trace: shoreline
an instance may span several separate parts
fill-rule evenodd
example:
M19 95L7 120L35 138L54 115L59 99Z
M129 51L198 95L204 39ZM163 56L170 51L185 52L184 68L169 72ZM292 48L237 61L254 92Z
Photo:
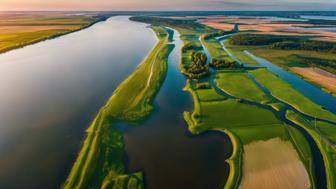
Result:
M19 49L36 44L42 42L54 39L73 33L89 28L97 23L105 21L111 17L112 16L98 16L99 18L88 24L81 27L77 29L67 31L63 33L57 33L53 35L45 37L45 38L33 40L34 41L29 41L25 43L17 45L0 50L0 55ZM43 31L42 29L41 31Z
M155 46L136 69L122 82L112 94L105 104L100 110L87 130L87 134L70 171L67 178L61 187L65 189L70 188L96 187L103 188L116 186L117 187L121 184L134 184L139 188L143 188L143 172L128 172L124 160L124 156L125 146L123 136L123 132L118 129L115 125L120 122L127 122L131 123L140 121L144 119L150 114L153 109L152 104L157 92L160 88L166 75L167 67L167 58L173 47L172 45L167 43L169 37L167 33L164 37L157 35L159 40ZM139 78L139 76L145 73L152 64L158 68L150 71L155 72L155 77L148 77ZM142 85L147 82L142 82L143 79L154 83L151 88L146 88ZM158 30L151 28L157 34ZM130 90L136 90L137 92L130 92ZM138 82L142 83L139 86ZM152 72L144 74L151 74Z

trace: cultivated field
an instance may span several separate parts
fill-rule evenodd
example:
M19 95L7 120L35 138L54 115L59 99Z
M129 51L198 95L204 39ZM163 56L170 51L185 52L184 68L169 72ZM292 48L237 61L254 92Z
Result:
M81 29L90 25L102 19L91 14L83 14L79 15L73 14L65 14L54 12L47 12L43 13L29 12L22 13L10 12L4 13L0 13L0 53L8 51L13 49L22 47L26 45L32 44L43 40L55 37L74 31Z
M335 32L323 30L324 29L313 29L321 26L310 23L308 23L305 21L287 19L282 20L278 20L271 17L267 17L249 16L250 17L242 16L212 16L210 17L203 17L199 18L199 22L208 26L218 29L225 30L229 30L233 29L233 24L237 23L241 25L239 27L241 31L256 31L261 34L283 35L298 36L306 36L317 37L318 40L331 41L336 41Z
M294 67L290 70L317 84L330 91L334 93L336 93L336 75L330 73L325 71L318 68L304 68Z
M243 175L240 188L243 189L280 189L284 188L289 189L306 189L310 187L309 176L304 166L300 160L299 156L290 142L281 140L280 138L274 138L266 141L257 141L244 145L243 166Z

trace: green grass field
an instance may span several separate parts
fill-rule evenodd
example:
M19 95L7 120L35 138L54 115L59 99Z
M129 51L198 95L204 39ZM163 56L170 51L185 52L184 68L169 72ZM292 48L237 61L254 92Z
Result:
M223 71L219 72L217 77L215 80L217 86L222 90L229 94L238 98L245 99L257 102L264 104L271 102L271 98L266 95L262 90L258 88L256 84L248 77L248 73L244 70L229 70L227 71Z
M159 42L144 61L114 92L106 104L100 111L87 131L87 135L82 148L77 158L67 179L62 188L67 189L104 188L103 189L113 188L128 189L139 189L143 188L143 177L141 172L135 173L127 173L124 163L124 146L122 133L117 129L113 127L114 123L119 120L130 122L140 121L148 115L152 109L152 102L164 79L167 69L167 59L174 45L168 44L169 38L168 31L164 36L161 32L165 31L161 28L153 27L153 30L158 34Z
M325 110L321 107L311 101L306 97L296 90L289 84L284 81L264 68L252 70L249 71L256 79L259 83L265 87L271 92L273 96L287 103L303 113L311 116L336 122L336 116L333 114Z
M305 139L299 131L284 124L270 111L259 107L246 104L233 99L222 98L218 98L218 94L211 88L205 89L197 89L197 84L189 80L185 89L189 91L192 95L194 100L194 112L185 112L184 116L188 124L188 130L195 134L198 134L208 130L214 130L224 132L230 137L234 150L232 155L227 161L230 166L230 175L224 188L239 188L239 184L242 177L242 166L243 146L255 141L263 141L275 138L280 138L284 141L290 141L299 155L309 174L310 180L314 180L313 168L311 162L311 153L309 145ZM256 91L250 94L249 98L261 100L264 95L260 91L253 87ZM239 78L232 81L232 83L239 84L246 81ZM209 99L209 95L204 95L203 90L210 90L206 93L212 94L214 98ZM240 95L246 89L242 89L242 91L234 92ZM236 73L239 74L245 74L241 70ZM228 73L233 75L234 71L228 71ZM237 77L243 77L246 79L247 77L243 75ZM248 85L255 85L253 83Z
M205 39L202 38L202 40L205 46L209 52L212 58L219 60L225 59L229 61L234 61L226 52L221 45L219 41L214 38L210 38L205 40Z
M245 54L244 51L244 50L248 50L247 49L244 45L244 47L232 45L230 44L229 40L226 40L224 43L228 50L230 52L238 59L244 64L255 65L258 63L250 57ZM252 48L248 47L248 49L250 49Z

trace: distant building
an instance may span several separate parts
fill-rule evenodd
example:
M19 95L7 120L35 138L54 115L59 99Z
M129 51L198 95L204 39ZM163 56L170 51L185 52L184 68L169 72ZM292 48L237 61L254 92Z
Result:
M235 32L239 32L239 24L237 23L236 22L232 31Z

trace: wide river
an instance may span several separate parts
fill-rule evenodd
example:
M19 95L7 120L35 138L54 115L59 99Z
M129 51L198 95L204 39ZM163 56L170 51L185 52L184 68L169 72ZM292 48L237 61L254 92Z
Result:
M81 145L86 129L99 109L105 102L120 82L128 76L152 49L157 41L155 34L144 24L129 21L127 17L113 17L106 21L98 23L87 29L20 49L15 50L0 55L0 189L16 189L59 188L60 184L64 181Z

